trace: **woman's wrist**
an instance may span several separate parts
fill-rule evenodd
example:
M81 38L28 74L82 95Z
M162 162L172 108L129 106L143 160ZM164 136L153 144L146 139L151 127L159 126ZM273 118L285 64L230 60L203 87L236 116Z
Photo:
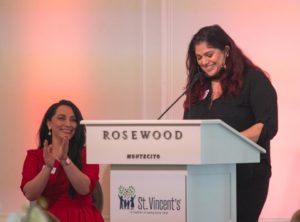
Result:
M60 159L60 163L65 166L72 164L71 163L71 159L70 161L69 157L65 157L65 158Z
M43 170L45 168L51 170L52 168L52 167L46 164L44 164L42 168Z
M49 167L47 168L52 169L53 168L55 164L55 160L51 160L53 161L46 161L44 162L44 166Z
M44 164L42 168L42 170L45 169L51 173L49 174L55 174L56 170L56 169L53 165L52 167L46 164Z

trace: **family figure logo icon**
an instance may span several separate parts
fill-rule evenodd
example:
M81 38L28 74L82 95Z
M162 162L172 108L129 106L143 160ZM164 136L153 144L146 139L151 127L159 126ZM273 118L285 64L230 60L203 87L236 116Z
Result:
M133 210L135 206L134 201L136 196L136 192L134 187L132 186L130 186L127 188L123 186L119 186L118 190L118 194L120 202L120 209L129 209Z

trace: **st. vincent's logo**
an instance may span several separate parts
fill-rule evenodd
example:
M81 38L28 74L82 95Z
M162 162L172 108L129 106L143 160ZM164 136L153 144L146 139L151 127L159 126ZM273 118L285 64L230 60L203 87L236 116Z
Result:
M118 194L120 202L120 209L129 209L133 210L135 206L134 201L136 196L136 192L134 187L132 186L130 186L127 188L123 186L119 186L118 190Z

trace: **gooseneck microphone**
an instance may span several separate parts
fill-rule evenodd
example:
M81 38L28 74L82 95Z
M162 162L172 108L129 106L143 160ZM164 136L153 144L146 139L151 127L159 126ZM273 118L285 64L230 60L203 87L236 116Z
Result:
M185 90L171 105L159 116L157 120L159 120L172 108L183 95L185 95L188 90L190 90L199 79L202 74L202 72L197 72L199 73L196 73L193 79L186 89Z

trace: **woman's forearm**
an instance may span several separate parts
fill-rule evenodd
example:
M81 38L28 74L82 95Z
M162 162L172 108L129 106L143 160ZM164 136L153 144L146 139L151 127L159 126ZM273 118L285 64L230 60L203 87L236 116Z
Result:
M241 132L241 134L253 141L256 142L257 142L259 138L264 125L263 123L257 123L253 125L247 129Z
M71 160L70 164L67 164L65 160L62 160L61 163L68 178L73 187L76 191L78 193L82 195L85 195L89 193L90 191L90 184L91 182L88 176L81 172L73 162Z
M23 189L23 191L25 195L28 200L33 201L37 199L41 195L45 188L47 184L51 169L50 167L44 166L40 172L40 173L35 176L32 180L26 183Z

